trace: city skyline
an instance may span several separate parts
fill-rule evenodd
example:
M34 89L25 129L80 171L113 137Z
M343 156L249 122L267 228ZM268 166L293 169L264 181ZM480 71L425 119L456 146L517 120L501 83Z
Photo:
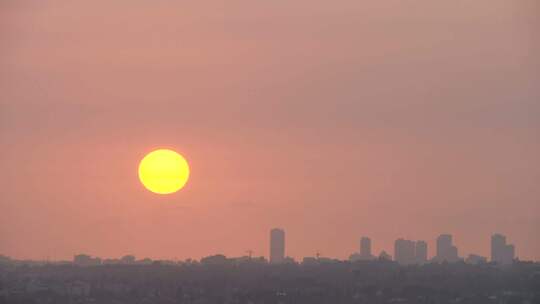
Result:
M408 1L354 0L236 1L140 1L0 0L0 304L433 304L540 304L540 4L540 0Z
M351 253L348 257L341 260L358 261L373 261L382 258L396 262L401 265L407 265L448 262L452 263L462 261L471 264L476 264L484 262L495 262L501 265L507 265L512 263L514 259L519 259L513 244L508 244L506 236L500 233L491 234L489 255L484 255L472 252L460 256L458 247L453 242L453 235L444 233L436 237L436 247L430 252L428 244L425 240L412 240L401 238L395 239L393 248L381 249L379 253L373 253L371 238L364 236L359 238L359 250ZM241 255L237 257L265 257L270 264L280 264L295 261L300 262L306 259L321 258L340 259L332 256L321 256L318 250L312 255L293 257L287 255L286 246L285 230L281 228L271 228L269 235L269 250L267 255L259 253L250 249L243 252L248 255ZM74 254L74 263L82 265L94 265L104 263L119 263L130 264L135 262L135 255L129 253L117 258L96 256L87 252ZM199 257L200 259L222 254L222 252L215 252ZM146 255L141 261L152 261ZM182 261L176 258L164 260ZM189 257L185 260L190 260L194 257ZM387 252L394 252L389 256ZM48 256L46 260L51 260Z
M414 241L401 238L396 239L394 243L394 256L388 256L384 248L379 255L373 255L370 238L363 235L360 239L359 251L351 254L348 259L350 262L361 261L372 261L380 259L385 259L394 261L401 265L420 265L428 263L441 263L445 262L452 263L463 261L470 264L476 264L489 261L502 265L512 264L514 260L520 258L515 256L515 247L511 244L507 244L506 236L499 233L494 233L491 237L491 245L490 258L473 253L471 253L466 256L459 256L458 249L453 242L453 235L449 234L440 234L437 238L437 245L435 254L430 257L428 247L426 241L420 240ZM280 264L294 262L286 253L286 247L285 230L281 228L274 228L270 230L269 243L270 241L270 250L267 258L268 264ZM74 263L82 265L86 265L101 264L101 259L82 254L74 256ZM133 264L135 261L135 257L131 255L126 255L115 263ZM317 250L315 257L311 256L304 256L299 261L306 262L313 258L328 258L333 259L333 257L321 257ZM248 250L248 258L252 258L253 251ZM82 260L77 263L77 259Z
M250 1L88 1L42 0L38 1L0 1L0 185L0 253L23 259L68 259L77 252L116 257L129 253L156 258L186 258L221 252L229 256L242 256L248 250L265 257L269 253L268 230L279 226L287 230L287 255L297 258L319 254L344 259L358 250L360 236L370 237L373 256L384 250L393 256L395 239L426 240L430 258L436 251L438 234L451 233L460 257L473 253L490 258L490 234L503 231L521 259L540 260L540 186L540 87L537 83L540 59L540 0L413 1L345 0Z

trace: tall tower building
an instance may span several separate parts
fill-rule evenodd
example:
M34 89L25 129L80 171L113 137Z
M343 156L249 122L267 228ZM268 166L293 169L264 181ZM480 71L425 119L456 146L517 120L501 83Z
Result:
M363 258L367 258L371 259L372 258L371 247L371 239L367 237L362 237L360 241L360 256Z
M437 251L435 259L436 261L441 262L445 261L448 262L455 262L459 260L458 251L457 247L453 245L452 235L448 234L441 234L437 239Z
M493 234L491 238L491 261L496 262L498 262L502 260L503 252L506 245L506 237L500 234Z
M270 263L274 264L278 264L283 262L285 257L285 233L283 229L275 228L270 231Z
M403 265L415 264L415 243L414 241L402 239L400 238L395 241L394 256L395 261Z
M506 237L501 234L494 234L491 238L491 261L503 265L510 264L513 262L515 254L515 249L513 245L506 243Z
M428 258L428 254L427 243L424 241L417 241L416 244L415 248L415 252L416 262L420 264L422 264L426 263Z
M442 258L446 256L450 249L452 245L452 236L448 234L442 234L437 238L436 245L437 246L436 251L436 256Z

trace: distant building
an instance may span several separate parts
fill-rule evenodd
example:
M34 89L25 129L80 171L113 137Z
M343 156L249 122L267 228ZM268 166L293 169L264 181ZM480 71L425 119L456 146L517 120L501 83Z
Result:
M446 256L450 249L452 245L452 236L448 234L442 234L437 238L436 245L436 257L442 257Z
M469 254L469 255L465 260L466 263L475 265L487 263L487 258L479 255L473 254Z
M428 250L427 243L421 240L416 242L415 247L415 259L416 263L421 264L425 264L428 260Z
M454 246L451 246L448 252L448 257L447 255L446 261L451 262L455 262L459 261L459 256L457 247L453 245Z
M401 238L395 241L394 251L394 255L395 261L402 265L406 265L415 264L415 242L410 240L406 240Z
M249 264L266 264L267 260L263 257L245 256L240 256L242 257L228 258L227 259L227 263L236 265Z
M0 264L4 263L7 264L11 262L12 261L10 257L6 256L0 254Z
M515 255L515 249L513 245L506 243L506 237L501 234L494 234L491 238L491 261L501 265L505 265L510 264L513 262Z
M309 266L318 265L319 263L318 259L315 257L304 257L302 261L302 265Z
M283 261L284 264L297 264L296 260L292 257L287 256L287 257L284 258Z
M373 257L371 249L371 239L367 237L362 237L360 241L360 255L362 258L369 259L373 259Z
M75 255L73 259L73 263L76 265L83 266L93 266L100 265L102 261L99 257L94 258L88 255L84 254L77 254L79 255Z
M110 259L104 259L103 262L104 265L111 265L120 264L120 259L114 259L108 258Z
M383 249L379 255L378 259L382 261L383 260L390 261L392 260L392 256L385 251Z
M356 252L349 255L349 260L350 262L354 262L361 261L362 260L360 254Z
M285 232L281 229L275 228L270 231L270 263L274 264L278 264L283 263L285 256Z
M371 246L371 239L367 237L362 237L360 240L360 248L359 253L354 253L350 255L349 260L354 262L355 261L365 261L374 260L375 256L372 255Z
M458 251L457 247L453 245L452 235L448 234L441 234L437 239L437 249L436 256L434 257L434 261L439 262L457 262L459 259Z
M317 256L317 260L319 264L324 264L335 263L339 263L339 260L337 259L327 257L323 257L319 256L318 258Z
M136 261L137 264L144 265L151 265L153 262L153 260L149 258L146 258Z
M124 264L134 264L136 260L136 257L132 255L124 255L120 260L121 263Z
M217 254L215 255L209 256L201 258L200 263L204 265L225 265L229 264L230 261L227 258L227 257L221 254Z

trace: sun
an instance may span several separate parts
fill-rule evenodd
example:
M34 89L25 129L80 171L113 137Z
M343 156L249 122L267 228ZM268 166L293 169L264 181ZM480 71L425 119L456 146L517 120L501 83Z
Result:
M138 170L139 178L142 184L150 191L159 194L170 194L178 191L183 188L188 180L190 173L190 168L185 158L175 151L167 149L158 149L147 154L140 162Z

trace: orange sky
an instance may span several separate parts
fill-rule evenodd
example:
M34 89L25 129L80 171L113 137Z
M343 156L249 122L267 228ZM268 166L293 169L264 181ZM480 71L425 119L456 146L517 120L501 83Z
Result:
M196 258L215 253L242 255L250 248L256 255L267 255L269 229L276 226L287 230L287 254L298 257L316 254L344 258L357 249L360 235L371 236L376 253L383 249L393 253L393 241L399 237L427 240L434 255L434 240L439 233L452 233L462 256L472 252L488 255L489 237L494 231L506 234L522 258L540 260L540 158L540 6L536 0L428 1L307 1L122 1L1 1L0 6L0 184L0 253L22 258L63 259L81 252L107 257L132 253L141 258ZM192 176L183 192L160 197L143 189L137 178L137 164L147 152L159 147L173 148L189 160Z

